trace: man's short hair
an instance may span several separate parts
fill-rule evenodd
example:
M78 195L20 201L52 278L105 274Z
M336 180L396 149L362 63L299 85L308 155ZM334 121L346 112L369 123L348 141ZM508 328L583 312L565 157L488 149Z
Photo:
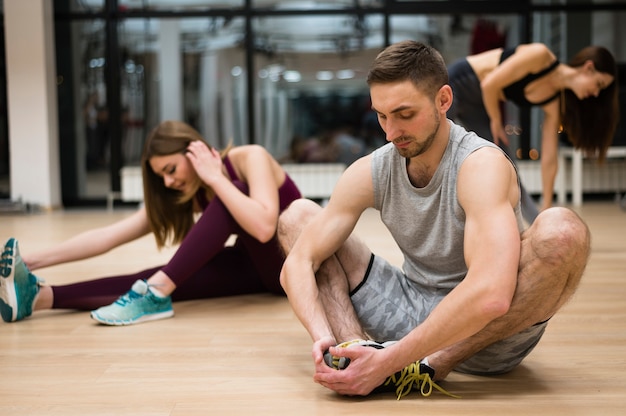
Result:
M390 45L377 55L371 67L367 77L367 85L399 82L410 80L418 88L434 98L442 86L448 84L448 74L446 65L442 56L435 48L417 41L407 40Z

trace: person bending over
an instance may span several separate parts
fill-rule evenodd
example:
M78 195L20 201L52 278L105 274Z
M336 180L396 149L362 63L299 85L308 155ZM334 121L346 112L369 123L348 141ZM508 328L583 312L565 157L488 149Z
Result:
M619 116L617 69L614 57L605 47L589 46L582 49L566 64L559 61L546 45L539 43L530 43L511 48L494 49L460 59L449 65L449 80L455 99L447 113L448 117L482 137L500 145L514 161L514 156L509 148L509 141L504 129L501 108L503 102L509 101L521 108L540 107L543 111L540 157L541 161L542 191L541 210L552 206L557 165L559 134L562 130L575 149L579 149L602 162L613 140ZM531 224L540 210L522 187L522 207L524 218Z

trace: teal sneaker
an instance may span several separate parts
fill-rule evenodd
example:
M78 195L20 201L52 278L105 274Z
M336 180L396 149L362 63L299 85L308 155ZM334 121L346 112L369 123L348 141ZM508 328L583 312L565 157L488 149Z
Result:
M4 322L13 322L21 320L31 315L33 310L34 301L39 291L39 286L42 281L30 272L19 254L18 241L14 238L10 238L5 245L0 260L0 313Z
M424 363L417 361L390 376L379 386L374 389L371 393L392 392L396 394L398 400L410 393L414 389L418 390L425 397L430 396L434 388L435 389L449 396L457 398L459 397L448 392L435 383L432 379L436 371ZM356 339L339 344L335 347L347 348L355 346L365 346L378 349L382 349L394 344L396 341L380 342L369 340ZM349 365L350 361L347 357L340 357L332 356L328 350L324 353L324 361L330 367L339 370L343 370Z
M133 285L130 291L118 299L112 304L98 309L91 312L91 317L102 324L118 326L125 325L130 325L143 322L168 318L174 315L170 296L163 297L156 295L146 281L141 280L137 280Z

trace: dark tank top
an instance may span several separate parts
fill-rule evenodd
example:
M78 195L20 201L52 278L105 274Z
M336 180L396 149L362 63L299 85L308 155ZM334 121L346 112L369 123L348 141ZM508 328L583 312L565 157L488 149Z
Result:
M290 177L286 174L285 180L279 189L279 209L281 213L293 200L301 198L302 196L297 186ZM224 156L223 162L232 181L240 181L228 156ZM205 193L200 189L196 196L198 202L203 211L207 207L209 202L206 197Z
M557 98L559 96L559 92L543 101L534 103L527 100L524 91L526 86L533 81L542 77L554 70L559 64L558 58L548 67L537 73L532 73L519 80L514 82L503 89L503 92L506 98L521 107L541 106L546 104ZM515 53L516 48L507 48L503 50L500 60L500 64Z

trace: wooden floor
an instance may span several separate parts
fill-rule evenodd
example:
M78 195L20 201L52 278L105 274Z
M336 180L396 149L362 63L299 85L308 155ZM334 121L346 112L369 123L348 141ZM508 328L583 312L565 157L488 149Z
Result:
M434 415L621 415L626 413L626 213L614 202L586 202L578 211L588 223L593 233L593 254L577 296L552 320L541 343L520 368L507 375L490 378L451 374L443 387L463 397L457 400L435 392L428 399L414 393L397 402L391 393L362 398L341 397L313 382L309 337L296 319L285 298L264 295L175 303L175 318L128 327L109 327L97 325L86 312L56 311L41 312L22 322L7 324L0 322L0 415L252 415L383 415L405 414ZM0 237L3 243L9 236L17 236L23 253L54 243L84 229L113 221L129 214L129 210L103 211L58 212L30 215L0 215ZM172 254L171 250L158 253L149 237L95 259L38 271L50 283L72 282L98 276L129 272L164 262ZM374 212L367 211L356 229L375 251L399 265L400 256Z

